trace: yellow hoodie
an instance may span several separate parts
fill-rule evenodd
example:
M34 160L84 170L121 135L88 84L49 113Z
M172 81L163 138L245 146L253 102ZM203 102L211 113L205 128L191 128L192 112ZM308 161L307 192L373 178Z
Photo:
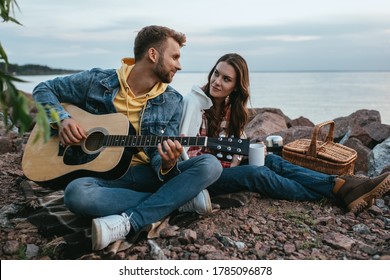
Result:
M131 87L128 85L127 80L128 77L135 64L135 60L132 58L122 58L122 64L121 68L117 70L118 77L120 82L120 89L114 100L114 105L118 113L122 113L127 116L130 122L133 126L135 130L137 135L140 135L140 126L142 122L143 111L145 108L147 100L155 97L163 93L166 89L168 85L164 83L158 83L147 93L143 95L136 97L131 90ZM132 160L131 165L145 164L150 161L146 154L144 152L142 148L141 151L133 156Z

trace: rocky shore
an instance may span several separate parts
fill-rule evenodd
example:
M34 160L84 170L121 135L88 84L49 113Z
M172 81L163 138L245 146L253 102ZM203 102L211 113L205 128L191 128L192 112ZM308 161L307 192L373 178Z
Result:
M141 238L134 244L120 244L110 250L72 254L60 235L45 237L40 230L28 221L26 211L32 205L27 205L28 192L20 185L23 174L21 167L21 158L28 133L21 138L15 131L6 133L0 121L0 227L0 259L169 259L203 259L214 260L237 259L244 260L265 259L269 260L280 259L313 259L342 260L346 259L381 260L390 259L390 193L385 194L381 199L376 199L371 207L357 214L348 213L332 201L326 200L315 202L299 202L269 199L256 194L240 193L230 198L239 203L230 207L221 207L216 200L213 213L205 217L187 217L186 222L166 226L152 239ZM379 112L372 110L359 110L353 114L335 119L335 131L334 140L356 150L359 155L354 168L356 174L375 176L390 170L390 125L382 124ZM267 136L273 134L282 135L285 144L299 138L310 138L314 124L306 118L290 119L278 109L272 108L251 109L251 117L246 130L247 136L253 141L264 141ZM30 182L34 190L39 190L38 186ZM321 135L328 135L326 130Z

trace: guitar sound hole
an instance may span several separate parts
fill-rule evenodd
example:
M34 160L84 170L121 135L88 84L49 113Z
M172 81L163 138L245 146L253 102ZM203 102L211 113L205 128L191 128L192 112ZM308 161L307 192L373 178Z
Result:
M98 150L103 146L104 134L101 132L93 132L93 133L89 135L85 141L85 147L88 151L93 152Z

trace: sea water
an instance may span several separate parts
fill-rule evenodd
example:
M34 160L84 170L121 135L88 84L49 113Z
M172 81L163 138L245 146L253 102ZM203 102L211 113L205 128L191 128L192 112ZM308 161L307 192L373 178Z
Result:
M314 123L320 122L346 116L361 109L379 110L383 123L390 124L390 72L250 72L250 83L251 99L249 107L256 108L270 107L281 109L283 113L292 119L302 116L308 118ZM207 72L177 72L171 85L183 95L187 94L194 84L204 85L207 80ZM39 82L53 78L57 76L19 76L27 83L17 83L17 87L21 90L30 93Z

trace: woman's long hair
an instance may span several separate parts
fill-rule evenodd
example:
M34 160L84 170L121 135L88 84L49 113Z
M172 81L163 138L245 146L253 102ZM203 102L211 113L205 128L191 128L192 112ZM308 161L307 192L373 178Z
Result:
M221 113L224 114L229 105L231 106L230 119L226 137L234 136L238 138L241 137L248 119L248 114L247 103L250 96L249 87L250 83L249 78L249 72L247 64L244 58L235 53L230 53L224 55L219 59L211 70L208 76L208 83L202 88L208 97L210 97L213 102L214 106L207 110L205 112L208 122L208 135L211 137L218 137L217 133L221 120L221 116L217 116L214 99L210 94L210 80L219 62L226 62L234 68L236 73L236 88L230 95Z

